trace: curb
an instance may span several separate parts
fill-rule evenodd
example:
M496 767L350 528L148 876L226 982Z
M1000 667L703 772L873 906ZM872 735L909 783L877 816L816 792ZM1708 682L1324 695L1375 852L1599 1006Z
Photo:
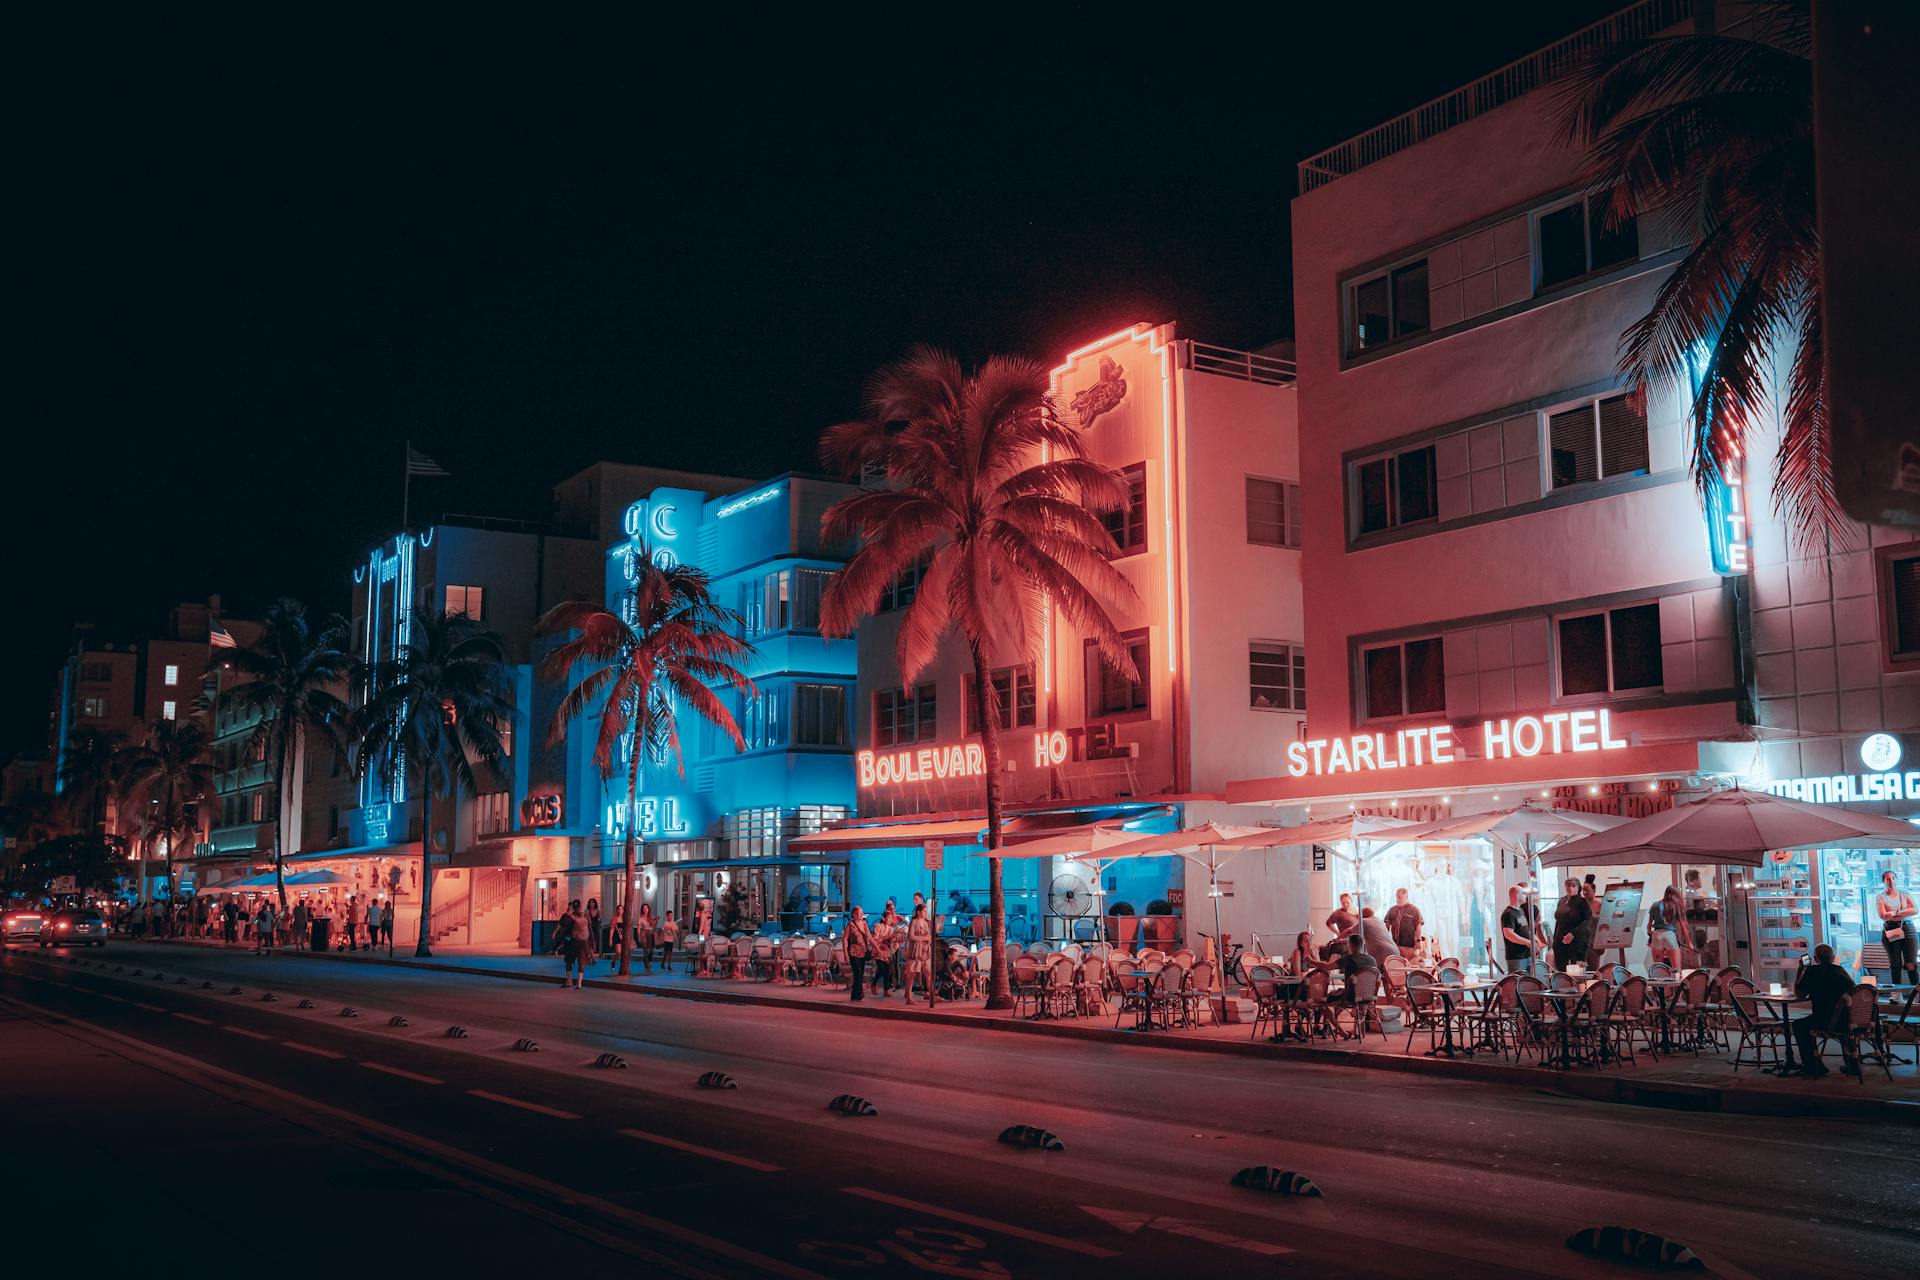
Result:
M1380 1055L1259 1041L1190 1040L1144 1036L1130 1030L1065 1022L999 1020L913 1007L861 1007L850 1003L799 1002L749 992L662 987L588 977L585 986L643 996L739 1006L774 1008L861 1018L905 1021L1181 1052L1287 1061L1534 1088L1588 1101L1679 1111L1795 1118L1853 1119L1920 1128L1920 1100L1795 1094L1551 1070L1534 1067ZM324 953L288 950L277 953L345 963L379 964L548 985L558 982L552 976L371 953ZM194 945L214 946L196 939L170 939Z

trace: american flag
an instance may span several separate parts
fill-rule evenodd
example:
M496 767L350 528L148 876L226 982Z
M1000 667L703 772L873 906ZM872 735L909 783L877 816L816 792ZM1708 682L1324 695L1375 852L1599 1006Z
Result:
M212 648L237 649L237 642L217 619L212 619L210 625L209 643Z
M407 476L447 476L451 474L425 454L409 446L407 452Z

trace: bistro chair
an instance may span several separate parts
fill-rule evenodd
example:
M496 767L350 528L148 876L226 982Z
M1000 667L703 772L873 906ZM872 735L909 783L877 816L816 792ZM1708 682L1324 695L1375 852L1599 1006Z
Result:
M774 940L769 937L755 938L752 944L750 960L752 975L756 978L764 980L772 977L777 965Z
M1826 1041L1838 1040L1844 1059L1859 1083L1863 1083L1866 1064L1870 1060L1878 1063L1891 1082L1891 1056L1878 1010L1876 989L1869 986L1858 986L1836 1010L1832 1029L1821 1034L1820 1052L1825 1053Z
M1061 955L1055 955L1045 969L1041 992L1041 1016L1056 1017L1072 1016L1076 1011L1076 969L1071 960Z
M1504 1051L1503 1036L1507 1026L1506 1008L1514 998L1515 978L1510 974L1500 980L1477 1006L1464 1006L1456 1011L1462 1037L1469 1051L1474 1052L1483 1047Z
M1411 969L1406 972L1404 989L1407 1003L1408 1040L1406 1052L1411 1053L1414 1036L1424 1031L1431 1036L1443 1030L1444 1005L1432 988L1436 983L1434 975L1422 969Z
M1085 957L1080 943L1069 943L1059 948L1059 954L1068 957L1076 964L1081 963Z
M1015 1016L1022 1016L1022 1010L1030 1007L1032 1011L1024 1016L1032 1016L1039 1011L1042 998L1042 977L1038 960L1032 955L1022 954L1010 963L1010 984L1015 1003Z
M1637 1038L1644 1042L1649 1053L1657 1057L1659 1007L1648 1000L1649 992L1644 978L1630 974L1619 986L1605 1015L1615 1061L1623 1063L1635 1060L1634 1043Z
M1115 1027L1131 1012L1136 1016L1136 1026L1143 1025L1150 1008L1151 979L1131 965L1118 965L1113 971L1113 978L1119 998L1119 1009L1116 1019Z
M850 971L844 936L832 942L829 956L832 978L836 983L850 977Z
M1673 976L1672 966L1666 961L1656 961L1648 964L1648 977L1660 979L1667 979Z
M1330 1033L1333 1025L1333 1007L1330 1000L1331 974L1326 970L1316 968L1306 975L1304 998L1300 1002L1300 1014L1306 1019L1310 1036Z
M1106 1007L1107 973L1104 960L1098 956L1090 956L1083 962L1074 984L1078 1012L1089 1015L1098 1014L1104 1015Z
M1168 963L1154 973L1148 999L1149 1025L1156 1023L1169 1030L1184 1013L1184 992L1188 971L1176 963Z
M1578 983L1570 976L1562 972L1555 971L1548 976L1548 989L1557 993L1574 991L1578 989Z
M1633 976L1627 964L1616 962L1600 965L1600 976L1606 977L1615 987L1623 986Z
M1252 1033L1252 1039L1259 1040L1262 1024L1271 1024L1274 1029L1271 1034L1278 1034L1281 1029L1282 1008L1274 971L1270 966L1257 965L1246 971L1247 988L1255 1006Z
M1185 1024L1189 1026L1197 1025L1194 1016L1197 1008L1205 1008L1211 1011L1211 1002L1215 994L1212 989L1214 974L1214 965L1207 961L1199 961L1188 973L1187 980L1182 992L1184 1006L1182 1011Z
M1541 994L1546 988L1545 982L1533 974L1515 974L1514 999L1507 1010L1507 1029L1509 1044L1516 1062L1520 1061L1525 1053L1532 1052L1539 1058L1543 1057L1549 1045L1551 1012Z
M1379 970L1358 970L1348 980L1347 994L1354 1020L1351 1038L1357 1042L1362 1042L1375 1015L1375 1006L1379 998L1381 986L1381 976ZM1383 1028L1380 1033L1384 1042L1386 1038Z
M1709 1014L1713 1007L1708 999L1713 977L1702 970L1695 970L1685 977L1680 988L1671 996L1669 1017L1684 1049L1697 1054L1710 1038Z
M1382 964L1387 994L1395 996L1405 995L1407 977L1410 969L1407 959L1398 955L1388 957Z
M1190 948L1182 948L1177 950L1169 957L1170 962L1179 964L1184 968L1190 969L1195 959L1195 954Z
M1743 978L1735 978L1728 983L1728 994L1739 1038L1732 1063L1733 1069L1737 1073L1749 1048L1753 1050L1752 1064L1757 1066L1780 1063L1784 1030L1776 1020L1761 1009L1753 998L1754 986Z
M1007 939L1004 945L1005 952L1010 961L1024 954L1025 949L1021 943L1012 939Z
M1464 974L1457 962L1445 962L1437 969L1434 979L1442 985L1457 987L1464 984Z

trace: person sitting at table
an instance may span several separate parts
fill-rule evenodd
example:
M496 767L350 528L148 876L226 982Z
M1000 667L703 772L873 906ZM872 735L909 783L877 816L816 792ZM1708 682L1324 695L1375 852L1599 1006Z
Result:
M1362 937L1356 933L1347 937L1345 952L1335 964L1345 983L1344 990L1334 999L1350 1004L1353 999L1353 979L1355 974L1365 970L1380 971L1380 965L1367 951Z
M1326 919L1325 923L1332 931L1332 938L1322 950L1322 958L1334 961L1345 949L1344 939L1359 927L1359 917L1353 910L1353 897L1351 893L1343 893L1339 895L1339 906Z
M1555 910L1553 961L1555 969L1564 971L1569 963L1582 959L1584 955L1583 945L1580 941L1580 928L1591 916L1591 909L1582 892L1581 882L1576 878L1568 878L1564 883L1564 894Z
M1820 944L1814 950L1812 963L1801 968L1795 984L1795 997L1810 1000L1811 1006L1809 1014L1793 1020L1793 1034L1800 1054L1801 1074L1811 1078L1819 1078L1831 1073L1817 1055L1814 1041L1817 1034L1835 1029L1835 1017L1855 988L1855 984L1843 968L1834 963L1834 951L1828 944ZM1859 1073L1859 1064L1848 1055L1843 1065L1848 1075Z
M1311 929L1299 932L1294 949L1283 961L1282 970L1289 975L1303 977L1316 970L1330 970L1332 965L1321 958L1313 945Z

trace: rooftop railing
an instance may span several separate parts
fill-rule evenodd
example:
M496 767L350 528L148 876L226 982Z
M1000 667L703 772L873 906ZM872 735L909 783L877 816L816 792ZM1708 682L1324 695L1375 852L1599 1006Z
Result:
M1648 38L1692 18L1695 0L1642 0L1549 46L1308 159L1298 162L1298 185L1302 193L1327 184L1501 106L1561 76L1594 50L1614 43Z
M1189 341L1190 365L1193 370L1269 385L1291 385L1296 379L1296 367L1294 362L1247 351L1194 341Z

